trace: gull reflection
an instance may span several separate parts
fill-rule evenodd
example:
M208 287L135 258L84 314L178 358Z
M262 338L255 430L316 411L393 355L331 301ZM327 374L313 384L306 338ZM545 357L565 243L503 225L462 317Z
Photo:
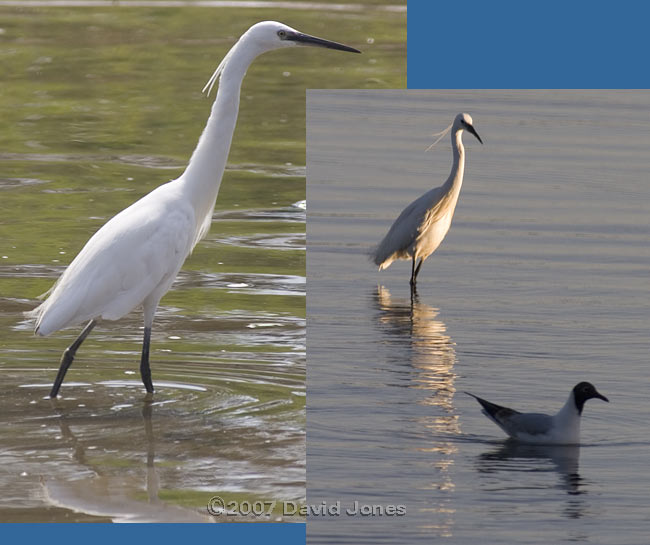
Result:
M88 455L84 442L76 437L69 422L69 415L60 406L55 405L61 435L72 448L74 461L80 466L77 473L88 476L76 480L68 481L49 479L42 479L43 494L48 503L55 506L99 517L104 517L115 522L215 522L212 518L193 510L165 503L159 497L159 480L155 464L155 439L152 420L152 400L145 399L142 410L142 417L146 440L146 484L147 500L136 500L137 490L134 486L133 467L128 467L118 474L101 475L92 464L92 457L99 455L94 449Z
M423 416L418 417L418 423L426 432L418 450L426 454L434 468L432 481L422 481L423 488L432 490L431 504L422 510L432 514L426 529L442 536L452 536L455 509L452 504L452 495L433 493L434 491L453 492L455 487L450 470L459 447L452 437L461 434L458 419L454 409L453 398L456 391L454 384L457 376L453 369L456 362L455 344L447 333L445 323L438 318L439 310L420 301L416 292L411 293L411 298L393 297L386 287L379 285L372 297L377 309L376 325L387 342L388 358L409 365L411 370L408 387L423 391L424 396L417 401L426 407Z
M496 449L481 454L478 459L478 472L485 474L496 474L502 472L511 472L530 473L530 478L534 479L545 473L556 472L560 478L559 485L570 497L565 505L564 514L567 518L580 518L583 514L585 509L584 502L579 496L585 493L582 479L579 473L579 463L580 445L541 445L523 444L513 441L507 441ZM516 487L521 489L521 481L517 479ZM499 487L502 488L504 483L500 482Z

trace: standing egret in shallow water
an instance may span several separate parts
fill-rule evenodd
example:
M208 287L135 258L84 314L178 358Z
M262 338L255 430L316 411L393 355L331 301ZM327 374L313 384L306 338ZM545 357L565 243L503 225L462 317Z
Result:
M185 260L199 240L206 235L209 229L237 118L242 80L251 62L261 53L289 46L306 45L359 53L357 49L301 33L281 23L266 21L252 26L228 52L204 88L209 92L220 77L219 88L207 123L186 169L180 177L160 186L115 216L94 234L58 280L47 299L29 314L36 319L36 334L45 335L80 322L88 322L76 341L65 350L49 397L55 398L79 347L100 319L117 320L137 307L142 307L144 315L144 336L140 370L143 383L150 394L154 391L149 362L149 351L152 322L160 299L168 291Z
M451 171L447 180L442 186L432 189L408 205L393 224L384 238L373 252L371 258L380 270L387 268L396 259L412 259L411 289L415 290L416 278L424 260L438 248L449 230L463 180L465 155L462 137L463 130L470 132L482 143L481 139L474 128L471 116L466 113L459 113L449 127L441 133L441 139L450 129L453 154L453 161Z

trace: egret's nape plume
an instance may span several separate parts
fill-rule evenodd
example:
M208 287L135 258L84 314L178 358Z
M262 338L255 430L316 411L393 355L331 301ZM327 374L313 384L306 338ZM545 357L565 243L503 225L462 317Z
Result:
M202 90L202 93L206 93L206 96L209 96L212 89L215 84L219 78L225 66L234 52L235 46L233 46L224 57L208 81Z
M453 121L448 127L441 131L437 133L433 133L431 136L435 137L437 136L438 137L430 146L425 149L425 153L429 151L448 133L451 129L453 125Z

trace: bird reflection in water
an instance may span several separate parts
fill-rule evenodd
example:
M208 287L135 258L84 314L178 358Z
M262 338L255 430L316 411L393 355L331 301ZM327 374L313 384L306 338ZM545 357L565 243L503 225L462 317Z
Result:
M59 406L55 406L62 438L73 448L73 461L81 467L76 473L90 475L84 478L73 480L62 480L42 479L43 494L47 502L52 505L77 512L102 517L114 522L215 522L212 517L191 509L165 503L159 497L159 480L155 464L155 439L152 418L152 400L144 399L142 410L142 417L147 446L146 453L146 484L147 500L136 499L139 491L134 485L132 468L126 466L120 475L101 475L87 457L85 444L73 432L69 422L70 414ZM92 451L95 457L98 451Z
M417 417L418 423L425 431L421 445L417 450L428 455L436 470L429 482L423 481L423 487L436 491L452 492L455 487L449 470L454 463L454 457L458 450L458 443L452 439L461 434L458 417L455 413L453 398L456 391L454 384L457 376L453 369L456 362L455 344L446 331L446 325L438 318L439 310L420 301L416 292L412 292L410 298L393 297L386 287L379 285L373 298L378 310L377 325L389 346L397 348L394 353L389 347L389 358L400 364L407 364L411 367L409 387L422 390L426 395L417 402L430 408L424 416ZM444 494L431 494L431 504L423 511L431 511L432 517L429 528L441 536L451 535L455 510L451 504L451 496Z
M409 298L400 298L392 297L388 289L380 285L377 289L375 298L379 311L378 324L384 334L398 337L404 341L407 351L400 349L397 357L400 362L407 361L418 372L413 375L412 387L429 391L429 395L421 403L441 408L440 414L429 426L435 432L456 435L460 433L457 415L454 415L453 398L456 391L454 384L457 375L453 371L456 358L453 341L446 331L446 325L438 318L439 310L419 301L418 295L414 294Z
M502 472L517 472L530 473L533 478L539 477L540 473L555 471L560 477L559 488L566 491L570 497L567 501L563 513L566 518L580 518L585 512L585 501L580 496L585 494L584 482L579 473L579 463L580 445L539 445L519 443L515 441L507 440L496 449L484 453L479 456L477 465L479 473L486 474L496 474ZM517 479L513 486L520 490L522 485L521 480ZM499 480L498 486L499 490L504 490L504 481Z

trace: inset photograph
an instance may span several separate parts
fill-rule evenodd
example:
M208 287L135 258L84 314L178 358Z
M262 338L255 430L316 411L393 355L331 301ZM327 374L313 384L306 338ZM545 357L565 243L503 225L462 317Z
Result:
M624 519L627 542L645 539L647 485L636 478L645 473L648 439L638 434L648 417L648 288L650 217L650 126L642 114L650 105L648 91L513 90L483 91L311 91L307 101L307 185L308 505L320 508L307 525L309 543L411 543L428 543L443 536L455 542L508 543L616 542Z

